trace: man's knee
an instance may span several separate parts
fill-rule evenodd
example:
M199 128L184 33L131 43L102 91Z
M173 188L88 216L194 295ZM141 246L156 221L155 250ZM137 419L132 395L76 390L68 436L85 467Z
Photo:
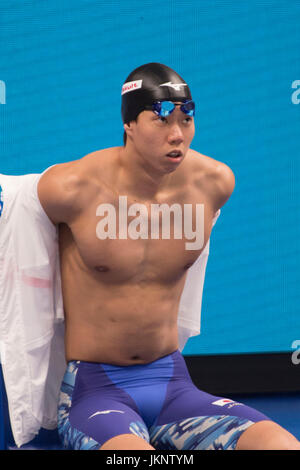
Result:
M251 426L242 434L237 443L236 450L300 450L300 443L293 435L276 423L272 421L262 421L255 423Z
M155 448L150 445L146 440L133 434L123 434L114 437L110 439L103 444L99 450L155 450Z

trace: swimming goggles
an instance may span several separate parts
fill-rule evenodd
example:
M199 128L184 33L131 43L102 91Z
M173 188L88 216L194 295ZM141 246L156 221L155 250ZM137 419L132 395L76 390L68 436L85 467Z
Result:
M180 106L180 110L184 113L189 116L194 116L195 114L195 105L194 101L190 100L188 100L181 103L177 104L171 101L157 101L150 105L145 106L145 109L150 110L151 110L156 114L159 116L164 117L169 116L174 110L176 106Z

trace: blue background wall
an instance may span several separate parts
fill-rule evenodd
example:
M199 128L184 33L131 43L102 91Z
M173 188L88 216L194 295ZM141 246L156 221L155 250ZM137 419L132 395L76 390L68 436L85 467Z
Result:
M123 131L120 116L120 92L122 83L132 69L143 63L154 61L165 63L179 72L190 85L197 105L196 134L192 147L202 153L224 162L232 168L236 177L236 189L224 208L213 233L204 292L201 335L190 340L183 353L202 354L290 351L294 340L300 338L299 286L300 276L299 236L300 232L299 210L300 142L299 136L300 108L292 83L300 77L300 1L222 0L157 1L113 0L108 2L76 0L28 1L2 0L0 6L0 77L6 88L2 86L0 112L0 173L17 174L40 172L50 165L80 158L93 150L122 144Z

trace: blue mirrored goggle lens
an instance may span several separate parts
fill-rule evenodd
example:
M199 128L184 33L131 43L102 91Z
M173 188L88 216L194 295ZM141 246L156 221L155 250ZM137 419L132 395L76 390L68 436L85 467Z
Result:
M186 114L190 116L194 116L195 114L195 103L193 101L189 101L181 105L180 109Z
M173 112L175 108L175 104L173 102L169 101L165 101L160 103L160 115L164 117L168 116L169 115Z
M158 115L164 117L169 116L174 110L176 106L180 106L181 111L190 116L194 116L195 114L195 104L192 100L185 102L182 104L176 104L171 101L158 101L152 104L152 110Z

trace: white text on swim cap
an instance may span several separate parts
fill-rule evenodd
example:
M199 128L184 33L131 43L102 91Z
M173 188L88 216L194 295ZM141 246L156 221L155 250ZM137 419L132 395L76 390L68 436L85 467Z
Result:
M122 95L129 92L134 91L142 87L142 80L137 80L135 81L131 81L124 84L122 88L122 92L121 95Z

